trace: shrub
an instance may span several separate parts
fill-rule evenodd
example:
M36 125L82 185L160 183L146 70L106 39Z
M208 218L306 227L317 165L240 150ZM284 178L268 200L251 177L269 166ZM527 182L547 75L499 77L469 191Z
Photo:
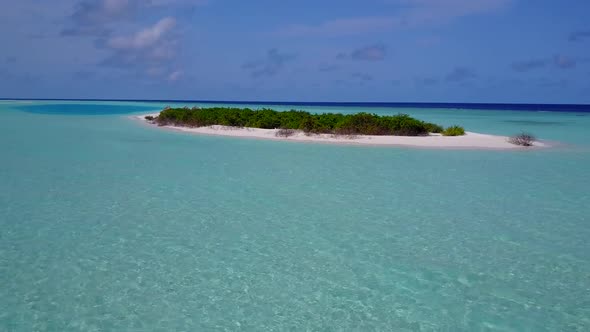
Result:
M463 127L455 125L447 128L442 132L443 136L461 136L465 135L465 131Z
M293 129L281 128L275 134L276 137L289 137L295 135L296 131L296 130Z
M358 135L387 135L416 136L427 135L431 132L442 132L443 128L435 124L427 123L413 118L406 114L380 116L375 114L365 113L350 114L326 113L318 114L294 110L280 112L270 109L264 109L254 110L246 108L232 108L215 107L211 108L166 108L153 121L161 126L168 125L176 126L199 127L215 125L222 125L234 127L246 127L270 129L279 128L297 130L302 130L307 134L335 134L351 136ZM277 136L287 134L286 130L281 132Z
M441 126L433 123L424 123L424 124L426 128L429 133L442 133L444 130L445 129Z
M525 133L523 131L523 133L510 137L508 140L509 143L517 145L522 146L528 147L533 145L536 140L535 136L531 135L533 134Z

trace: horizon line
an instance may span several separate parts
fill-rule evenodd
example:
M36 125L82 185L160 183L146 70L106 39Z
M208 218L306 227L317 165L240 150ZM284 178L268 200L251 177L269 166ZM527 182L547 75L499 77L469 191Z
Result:
M554 110L573 111L581 111L588 107L589 109L584 111L590 112L590 105L590 104L541 103L499 103L477 102L406 102L408 101L388 102L379 101L373 102L349 101L271 101L265 100L261 101L243 100L201 100L179 99L117 99L95 98L10 98L0 97L0 100L7 101L13 100L18 101L97 101L106 102L110 101L119 102L154 102L163 103L167 102L174 103L192 103L231 104L248 104L271 105L317 106L362 106L373 107L418 106L433 107L440 106L443 108L463 108L467 107L476 108L484 108L484 106L507 107L518 110L530 110L530 107L537 107L550 108Z

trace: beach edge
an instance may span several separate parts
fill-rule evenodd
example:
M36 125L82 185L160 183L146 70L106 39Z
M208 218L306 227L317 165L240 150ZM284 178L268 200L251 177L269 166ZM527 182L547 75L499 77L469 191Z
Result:
M288 137L276 136L279 129L243 128L217 125L204 127L158 126L145 119L146 115L157 117L160 113L151 113L131 116L129 118L154 127L192 134L201 135L229 137L307 143L318 143L342 145L400 147L431 149L498 150L531 150L548 148L554 146L546 141L536 141L532 147L525 147L512 144L507 141L509 137L505 136L468 132L462 136L443 136L439 134L432 134L428 136L393 136L359 135L352 136L324 134L316 134L308 135L300 131L295 131L293 135Z

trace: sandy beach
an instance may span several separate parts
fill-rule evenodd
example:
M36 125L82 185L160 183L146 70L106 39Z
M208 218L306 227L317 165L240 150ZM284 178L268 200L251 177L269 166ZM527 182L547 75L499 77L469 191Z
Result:
M508 142L508 137L470 132L463 136L443 136L439 134L432 134L428 136L378 136L368 135L348 136L325 134L317 134L307 135L302 131L297 131L290 137L277 137L277 129L243 128L215 125L206 127L197 127L163 126L159 127L193 134L225 136L243 138L277 140L299 142L356 145L389 146L446 149L465 149L526 150L551 147L547 142L535 142L533 147L525 147L514 145ZM157 126L144 119L146 115L157 116L159 113L133 116L134 119L142 121L149 125Z

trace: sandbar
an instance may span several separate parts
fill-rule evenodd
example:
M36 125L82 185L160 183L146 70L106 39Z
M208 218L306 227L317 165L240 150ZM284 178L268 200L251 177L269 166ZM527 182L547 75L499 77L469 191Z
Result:
M551 147L548 142L540 141L535 141L533 147L523 147L509 143L507 136L492 135L472 132L468 132L463 136L443 136L439 134L431 134L427 136L396 136L362 135L351 136L326 134L307 134L302 131L296 131L292 136L286 137L277 136L278 129L244 128L217 125L202 127L168 126L158 126L145 119L146 115L156 116L160 113L133 116L133 118L144 122L155 127L169 129L193 134L225 136L240 138L247 138L314 143L322 143L348 145L359 145L426 148L441 149L469 149L519 150L526 150Z

